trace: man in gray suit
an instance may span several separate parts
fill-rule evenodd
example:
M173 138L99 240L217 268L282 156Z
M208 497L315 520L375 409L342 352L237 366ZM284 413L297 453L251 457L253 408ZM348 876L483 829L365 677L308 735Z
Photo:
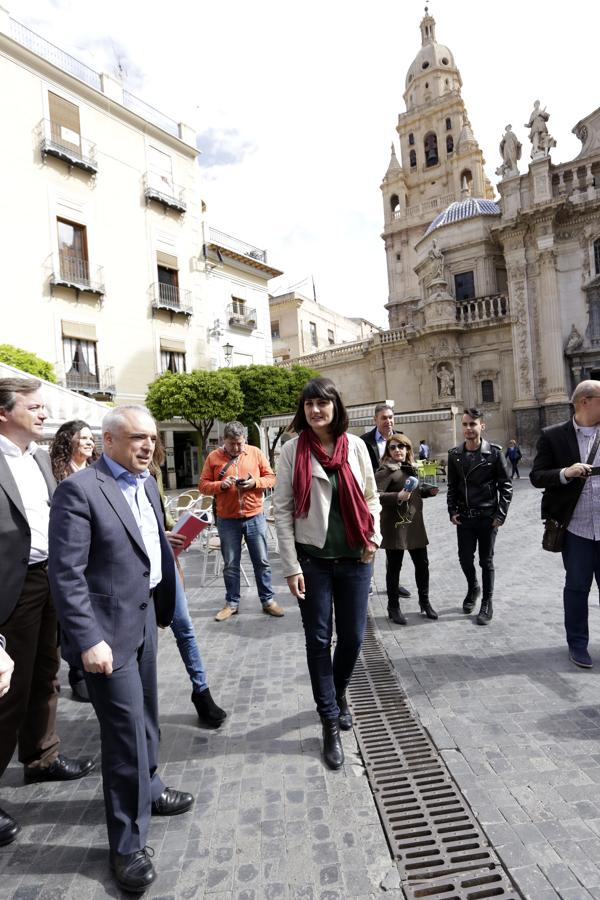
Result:
M40 382L34 379L2 378L0 385L0 626L6 647L5 651L16 663L11 689L0 696L0 777L8 765L17 746L26 782L68 780L82 777L93 768L93 760L80 761L67 758L59 753L60 742L55 730L59 660L57 645L57 621L50 593L47 574L49 504L55 485L48 454L39 448L35 441L43 436L44 422L47 418ZM11 815L0 809L0 845L9 844L16 836L20 827Z
M83 666L88 692L100 723L103 781L111 866L122 889L142 893L156 877L145 845L151 815L174 815L187 811L193 803L193 795L166 788L158 774L157 625L168 626L173 616L175 597L175 571L173 554L165 535L158 487L148 471L156 441L156 424L144 406L123 406L110 411L103 420L104 453L98 462L64 480L56 489L50 515L50 581L61 626L63 656L73 665Z

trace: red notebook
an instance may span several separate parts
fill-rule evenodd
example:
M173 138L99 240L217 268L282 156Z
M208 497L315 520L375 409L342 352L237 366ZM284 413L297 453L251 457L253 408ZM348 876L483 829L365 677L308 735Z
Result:
M172 533L177 533L185 537L185 543L180 547L173 550L176 557L183 551L187 549L195 538L207 527L210 525L211 518L209 510L205 510L199 513L194 513L187 511L182 513L172 530Z

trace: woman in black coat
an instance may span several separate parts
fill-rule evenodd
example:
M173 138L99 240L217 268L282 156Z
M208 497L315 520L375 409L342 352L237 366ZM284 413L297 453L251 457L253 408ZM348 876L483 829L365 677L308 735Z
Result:
M407 625L399 603L399 579L405 551L409 552L414 565L421 613L432 621L439 617L429 601L429 570L427 548L428 541L423 519L423 498L437 495L439 489L434 486L418 486L417 470L414 466L413 446L407 435L394 433L387 440L384 454L375 476L382 506L381 520L382 546L385 550L387 559L386 582L388 601L388 617L396 624ZM411 490L405 489L413 483L417 485Z

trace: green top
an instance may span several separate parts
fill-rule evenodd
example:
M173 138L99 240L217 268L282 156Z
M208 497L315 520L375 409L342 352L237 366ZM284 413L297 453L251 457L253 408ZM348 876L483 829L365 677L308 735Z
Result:
M298 548L311 556L330 559L345 558L361 558L363 548L353 549L348 544L343 520L340 507L338 485L338 476L337 471L325 472L332 487L332 498L328 521L328 525L325 543L323 547L319 548L312 545L298 544Z

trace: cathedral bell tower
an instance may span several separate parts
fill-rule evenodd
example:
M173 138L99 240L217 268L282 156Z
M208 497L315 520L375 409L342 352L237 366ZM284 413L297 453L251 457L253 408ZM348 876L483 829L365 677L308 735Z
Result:
M435 21L426 8L420 27L421 33L421 47L406 74L404 98L406 111L398 116L397 130L400 150L400 163L393 144L390 162L381 186L384 205L384 239L387 259L389 294L387 306L391 330L407 322L408 314L420 299L418 280L414 270L417 260L414 247L434 218L451 203L469 196L493 199L493 190L484 172L485 161L474 137L461 94L462 80L451 50L435 40Z

